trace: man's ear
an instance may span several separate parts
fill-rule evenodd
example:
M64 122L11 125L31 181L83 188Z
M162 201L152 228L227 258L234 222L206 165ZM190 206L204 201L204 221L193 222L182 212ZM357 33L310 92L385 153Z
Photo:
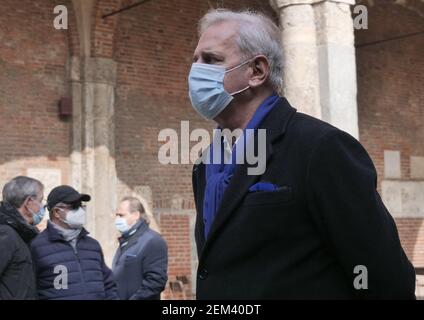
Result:
M138 211L137 211L132 214L134 214L137 221L141 219L141 213Z
M23 212L23 214L28 216L32 216L33 215L29 212L28 207L29 202L31 198L32 197L27 197L22 204L20 208L21 212ZM23 210L25 211L22 211Z
M61 218L60 215L59 211L56 207L55 209L52 209L52 218L60 219Z
M253 60L250 65L251 66L252 72L249 82L249 86L253 88L258 87L266 82L269 76L270 71L269 68L269 63L268 59L264 56L260 55L256 57Z
M24 201L21 207L27 208L25 207L27 207L29 202L31 199L31 197L27 197Z

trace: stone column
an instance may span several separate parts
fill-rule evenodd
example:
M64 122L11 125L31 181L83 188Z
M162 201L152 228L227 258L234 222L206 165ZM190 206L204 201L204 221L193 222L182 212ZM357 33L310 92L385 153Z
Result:
M301 111L318 118L322 118L322 112L320 104L319 78L318 61L317 57L318 55L316 42L316 27L314 17L314 13L312 5L307 1L294 5L289 5L280 1L278 4L282 41L283 57L284 61L283 78L283 92L286 98L297 108Z
M81 191L88 193L93 197L88 206L88 216L87 227L94 237L101 243L106 257L110 258L116 246L116 239L114 235L113 213L116 207L117 181L114 154L114 95L116 71L116 64L112 59L98 58L85 58L81 60L74 56L73 61L72 83L73 101L73 151L71 156L72 184Z
M106 58L96 58L90 57L90 42L92 11L94 2L90 0L73 0L80 42L80 56L71 58L70 69L71 87L73 102L73 148L71 156L72 185L82 192L89 193L93 197L88 206L88 212L87 228L91 233L101 244L109 266L116 247L116 232L113 223L117 200L117 177L114 156L114 92L116 85L117 65L114 60Z
M350 5L354 5L354 0L270 0L271 4L277 12L280 20L284 62L285 66L283 77L284 93L288 100L300 111L322 119L359 138L356 96L357 92L353 21L351 16Z

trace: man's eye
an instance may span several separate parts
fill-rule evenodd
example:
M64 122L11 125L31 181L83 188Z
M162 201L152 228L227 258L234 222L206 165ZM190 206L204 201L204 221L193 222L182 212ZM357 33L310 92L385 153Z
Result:
M204 62L207 64L211 64L216 63L217 60L214 58L209 56L205 56L207 57L204 57Z

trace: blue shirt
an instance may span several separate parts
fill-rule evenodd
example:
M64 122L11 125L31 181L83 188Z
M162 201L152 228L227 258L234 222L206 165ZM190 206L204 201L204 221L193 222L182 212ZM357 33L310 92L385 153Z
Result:
M209 153L208 158L210 163L206 164L206 184L203 209L203 216L205 231L205 239L208 235L217 212L222 201L223 195L237 166L236 162L237 146L242 142L246 147L246 141L245 136L246 129L258 129L260 124L266 116L278 102L281 98L276 94L272 94L260 104L246 127L243 131L243 136L241 136L233 147L232 160L230 164L225 164L223 160L223 152L221 152L221 160L219 164L213 163L213 144L217 142L215 140L209 147ZM221 144L221 151L223 151L223 144L222 140L218 142ZM241 149L246 151L246 148Z

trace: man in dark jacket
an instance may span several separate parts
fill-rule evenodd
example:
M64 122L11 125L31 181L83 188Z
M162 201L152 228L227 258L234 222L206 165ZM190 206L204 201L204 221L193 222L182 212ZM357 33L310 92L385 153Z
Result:
M255 132L247 142L242 135L229 152L230 163L211 161L211 152L204 153L203 163L195 164L193 171L193 183L197 214L195 233L199 259L197 283L197 299L415 299L415 273L401 246L395 224L376 190L376 171L370 157L358 141L348 134L328 124L296 111L285 99L274 93L281 88L281 70L282 64L279 30L269 18L250 12L211 11L201 21L199 42L194 55L194 62L189 78L190 96L194 108L206 118L215 120L222 129L250 129ZM239 150L260 151L257 163L235 161ZM227 138L223 135L216 142L220 148L211 150L226 150L224 143ZM264 141L261 131L267 133Z
M156 232L149 228L149 220L141 203L136 197L126 197L121 202L116 214L116 219L115 223L118 230L122 235L119 239L119 247L115 255L112 268L115 280L117 284L120 299L127 300L156 300L160 299L160 293L164 290L167 280L167 245L163 238Z
M3 191L3 201L0 206L0 300L9 299L37 299L35 277L30 251L28 246L31 241L38 233L37 229L33 226L35 220L40 220L35 216L45 208L42 204L43 197L43 185L37 180L30 178L21 176L13 179L4 186Z
M45 300L61 299L74 300L92 300L117 299L117 291L110 269L106 266L101 248L98 242L89 236L87 231L83 227L86 219L85 206L81 203L91 200L89 195L79 193L70 186L59 186L52 190L48 197L47 202L51 220L44 231L34 239L31 245L31 250L37 274L37 286L39 298Z

